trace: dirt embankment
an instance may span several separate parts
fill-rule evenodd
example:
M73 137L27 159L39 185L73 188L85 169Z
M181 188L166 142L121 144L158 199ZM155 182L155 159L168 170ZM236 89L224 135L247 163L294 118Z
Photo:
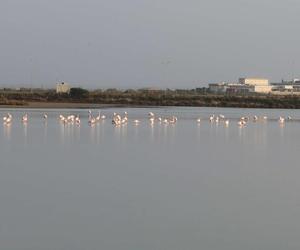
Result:
M0 98L0 107L19 107L42 108L99 108L115 106L186 106L209 107L228 107L251 108L285 108L296 109L300 108L300 96L293 96L263 95L216 95L200 92L193 90L171 90L147 91L127 90L125 91L115 90L97 91L85 92L83 96L59 95L52 91L34 92L27 92L1 93Z

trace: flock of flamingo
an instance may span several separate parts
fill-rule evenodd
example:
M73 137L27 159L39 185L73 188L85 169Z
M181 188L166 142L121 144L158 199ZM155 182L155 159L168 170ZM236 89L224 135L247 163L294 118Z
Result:
M156 115L152 112L148 112L148 119L150 124L154 124L155 122L167 124L175 124L178 120L176 116L171 116L164 118ZM116 126L124 125L128 123L129 121L128 117L128 113L125 111L123 115L117 113L113 113L112 119L112 123ZM260 120L266 121L269 118L266 116L259 117L255 115L252 117L248 116L244 116L239 118L237 124L238 126L243 127L250 121L256 122ZM67 115L67 116L60 114L58 118L61 123L65 124L74 123L79 125L81 122L79 115ZM97 116L93 115L91 109L88 112L88 123L91 125L95 124L106 119L106 115L101 115L101 112L99 110ZM224 115L220 114L221 115L211 115L208 119L210 123L217 123L222 122L225 126L229 126L229 120ZM13 116L8 112L7 115L3 117L3 123L7 125L11 124L13 120ZM292 120L291 115L286 118L281 116L277 119L280 124L284 124L286 120ZM26 124L29 120L27 113L22 116L21 121ZM132 124L138 125L141 121L137 119L132 120ZM44 112L43 117L45 121L48 119L48 115ZM203 120L201 118L197 118L196 120L198 124Z
M245 126L249 121L257 122L261 120L263 121L267 121L269 117L265 116L259 117L256 115L252 116L254 117L247 116L243 116L238 119L237 125L241 127ZM209 120L211 123L216 122L214 123L224 122L224 123L227 127L229 124L229 119L226 119L224 115L220 115L216 116L215 115L211 115L209 118ZM280 124L284 124L286 120L292 120L292 118L293 117L289 116L286 118L285 118L281 116L277 119ZM197 121L200 122L200 118L198 118Z
M165 118L160 117L156 117L153 112L149 112L148 116L150 124L154 124L155 120L161 123L169 124L173 124L177 122L177 117L173 116ZM67 116L60 114L58 118L60 122L64 124L68 124L69 123L74 124L74 123L79 125L81 122L80 116L78 115L67 115ZM112 120L112 124L116 125L117 126L126 124L129 122L128 115L128 114L125 110L124 115L122 115L118 113L113 113ZM101 112L99 111L97 116L93 116L91 109L87 112L89 113L88 118L88 123L91 125L95 124L106 119L106 115L101 115ZM13 120L13 116L9 113L3 117L3 123L7 125L11 124ZM22 116L21 121L26 124L29 120L28 115L27 113ZM136 119L131 121L136 125L140 123L140 120ZM45 121L49 118L47 114L43 114L43 118Z

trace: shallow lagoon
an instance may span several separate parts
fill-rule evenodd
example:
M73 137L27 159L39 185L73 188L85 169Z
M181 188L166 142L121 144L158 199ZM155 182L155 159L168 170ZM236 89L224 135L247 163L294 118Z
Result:
M295 110L214 109L208 108L176 108L126 109L130 119L128 125L118 127L112 126L110 117L114 111L122 113L125 109L102 109L108 119L93 126L87 125L88 110L0 110L1 117L8 112L12 113L14 120L11 126L0 125L0 249L89 249L124 250L143 249L147 250L162 249L166 250L199 249L213 250L292 249L300 249L300 167L300 112ZM179 120L175 125L155 124L151 126L146 118L149 110L162 116L177 115ZM238 116L255 114L270 117L267 122L249 122L243 129L237 126ZM63 125L57 120L59 114L80 114L82 125ZM231 120L229 126L207 122L210 114L223 114ZM282 126L278 124L277 118L281 115L295 118ZM27 112L30 120L26 126L20 122L21 115ZM132 125L131 119L141 119L139 126ZM45 111L49 117L46 123L41 117ZM199 125L195 120L199 117L203 118Z

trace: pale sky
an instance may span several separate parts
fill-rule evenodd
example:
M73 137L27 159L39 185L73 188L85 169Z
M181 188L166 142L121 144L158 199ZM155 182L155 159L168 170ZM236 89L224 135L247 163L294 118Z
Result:
M240 77L265 77L273 81L279 81L283 78L288 79L300 76L300 34L299 30L300 18L300 0L152 0L0 0L0 86L37 86L52 87L58 81L65 81L75 85L90 88L100 88L115 87L119 88L140 87L183 88L200 87L209 82L228 81L235 81Z

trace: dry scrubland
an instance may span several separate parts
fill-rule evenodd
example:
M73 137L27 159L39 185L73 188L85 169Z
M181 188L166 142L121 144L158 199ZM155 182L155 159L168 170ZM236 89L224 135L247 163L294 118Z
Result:
M188 106L211 107L229 107L252 108L288 108L295 109L300 108L300 97L296 95L290 95L286 96L278 95L260 95L256 94L248 95L227 94L219 95L209 93L205 88L186 90L142 90L144 89L136 90L121 90L113 89L88 91L80 88L72 88L70 94L58 94L53 90L29 89L14 90L6 89L0 91L0 106L41 107L67 107L76 107L80 108L97 107L105 105L147 106Z

